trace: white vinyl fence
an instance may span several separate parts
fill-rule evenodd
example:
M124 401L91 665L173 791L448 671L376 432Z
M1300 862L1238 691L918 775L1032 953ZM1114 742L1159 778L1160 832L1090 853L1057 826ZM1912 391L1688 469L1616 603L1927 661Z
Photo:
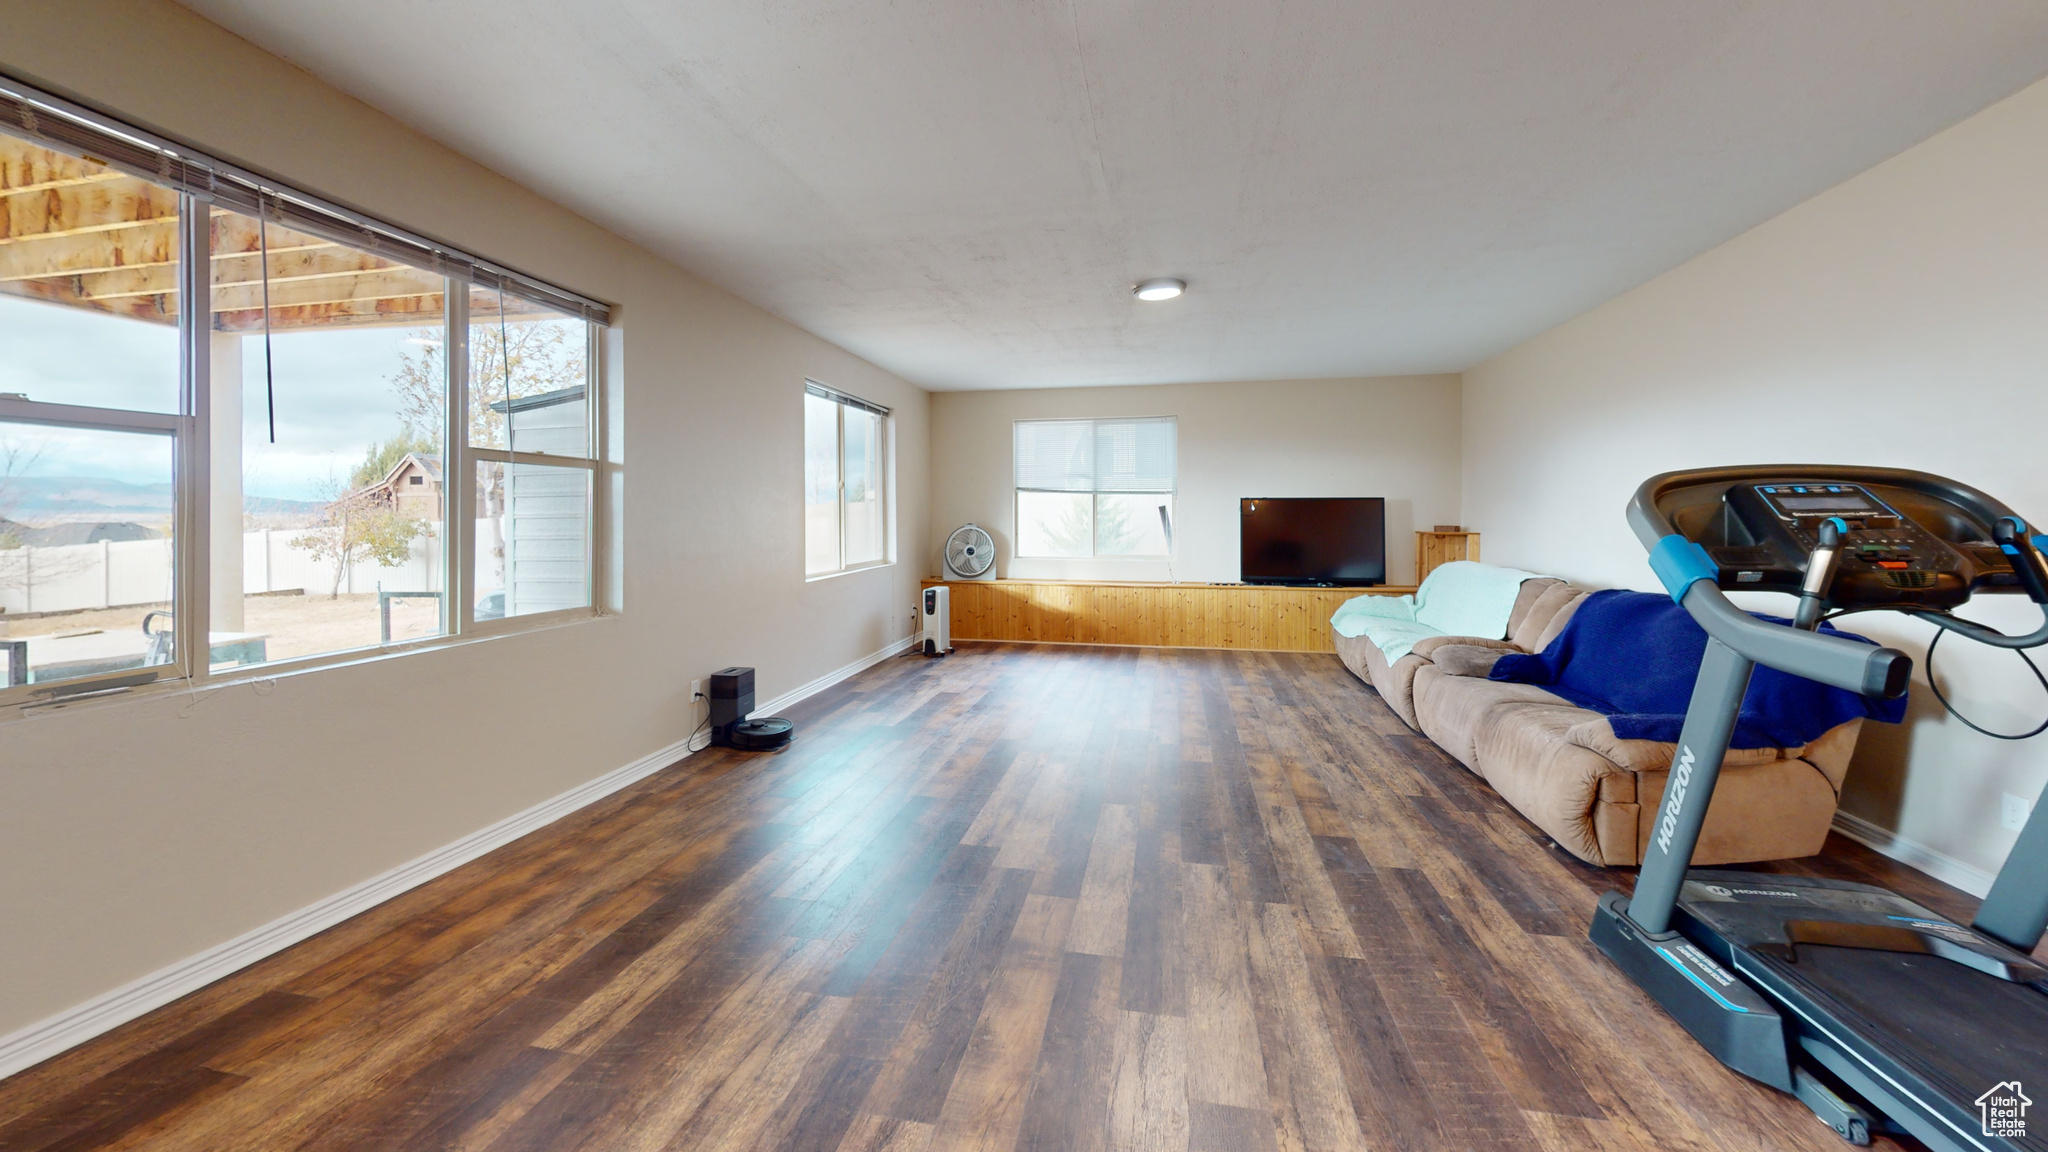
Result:
M165 602L171 599L172 541L162 539L0 550L0 608L11 614L68 611ZM321 529L273 529L244 534L244 593L303 591L307 595L326 595L334 588L334 566L288 545L291 540ZM442 587L441 523L433 523L430 535L414 540L408 560L390 568L367 561L350 566L339 589L343 594L388 591L429 591ZM490 541L488 520L477 523L480 543ZM480 569L491 561L480 556Z

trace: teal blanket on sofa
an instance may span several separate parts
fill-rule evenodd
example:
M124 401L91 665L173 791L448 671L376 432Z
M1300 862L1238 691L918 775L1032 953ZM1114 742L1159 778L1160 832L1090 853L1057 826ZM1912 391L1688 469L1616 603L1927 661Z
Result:
M1397 597L1366 595L1344 602L1332 617L1332 628L1340 635L1354 638L1364 634L1392 664L1408 654L1416 643L1431 636L1450 635L1503 639L1522 583L1537 574L1470 561L1457 561L1441 565L1431 572L1416 594Z

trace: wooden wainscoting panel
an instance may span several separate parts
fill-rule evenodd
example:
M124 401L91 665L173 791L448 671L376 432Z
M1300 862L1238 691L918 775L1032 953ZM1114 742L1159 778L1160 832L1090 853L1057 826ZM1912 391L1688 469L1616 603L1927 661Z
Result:
M1413 592L1413 587L1339 588L1301 588L1249 585L1102 583L1021 580L969 581L925 580L922 587L943 585L951 589L952 636L956 639L1308 652L1335 651L1329 619L1340 604L1359 595L1398 595Z

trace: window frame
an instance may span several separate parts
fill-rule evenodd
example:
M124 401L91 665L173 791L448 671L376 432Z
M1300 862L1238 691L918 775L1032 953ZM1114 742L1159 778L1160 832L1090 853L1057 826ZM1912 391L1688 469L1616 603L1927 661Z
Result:
M815 572L809 571L809 516L804 516L805 581L816 581L892 565L896 560L893 497L893 468L894 458L892 409L806 378L804 394L832 402L835 414L836 491L839 566ZM876 472L880 487L877 495L882 514L882 553L880 559L853 564L845 563L848 517L846 435L846 421L848 409L863 411L877 418L877 433L875 446ZM808 485L808 474L802 480Z
M178 411L162 413L0 397L0 422L170 436L173 450L172 567L173 656L171 662L39 684L0 685L0 709L45 708L170 684L181 690L275 677L610 615L603 591L612 586L604 563L616 544L606 492L604 448L610 443L606 353L610 306L245 170L0 74L0 105L7 135L95 161L178 196ZM443 277L446 377L443 445L442 634L213 670L210 657L211 473L210 332L213 309L211 211L216 205L324 235ZM581 319L585 324L586 452L581 456L474 448L468 444L469 294L475 285L495 289ZM587 473L585 510L587 605L481 622L473 617L475 469L479 460L579 468Z
M600 500L601 447L606 441L603 432L603 327L586 324L586 455L577 458L549 453L475 447L469 443L470 284L461 293L449 290L447 347L450 370L446 453L461 470L457 482L443 484L444 499L459 501L466 514L456 518L453 507L445 515L457 526L448 533L451 551L460 535L461 562L452 554L446 556L447 594L456 619L446 622L456 635L500 635L603 614L598 591L605 586L600 566L606 548L600 544L600 519L605 513ZM588 472L585 500L587 606L476 621L474 580L475 548L476 464L484 462L582 468ZM458 350L463 368L454 372Z
M1174 516L1178 516L1178 474L1179 470L1178 417L1171 415L1110 417L1050 417L1013 420L1011 531L1015 559L1069 561L1173 561L1177 555L1177 533L1170 534L1163 553L1102 554L1099 549L1100 503L1103 496L1164 495L1171 499ZM1090 427L1089 438L1091 449L1096 442L1096 427L1104 424L1135 423L1164 421L1173 427L1174 466L1172 487L1163 490L1105 489L1100 487L1100 476L1092 477L1090 489L1082 490L1025 487L1017 483L1017 430L1022 425L1087 423ZM1090 550L1085 556L1029 553L1023 551L1021 496L1026 493L1046 493L1072 496L1087 495L1090 503Z

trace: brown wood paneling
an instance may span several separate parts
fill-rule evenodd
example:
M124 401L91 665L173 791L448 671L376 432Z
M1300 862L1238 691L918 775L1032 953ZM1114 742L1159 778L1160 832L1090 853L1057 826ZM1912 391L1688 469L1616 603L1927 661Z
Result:
M1295 588L1278 586L1027 581L926 581L921 586L943 585L951 589L953 639L1300 652L1335 652L1329 618L1342 603L1360 595L1400 595L1414 591L1409 585L1370 588Z

